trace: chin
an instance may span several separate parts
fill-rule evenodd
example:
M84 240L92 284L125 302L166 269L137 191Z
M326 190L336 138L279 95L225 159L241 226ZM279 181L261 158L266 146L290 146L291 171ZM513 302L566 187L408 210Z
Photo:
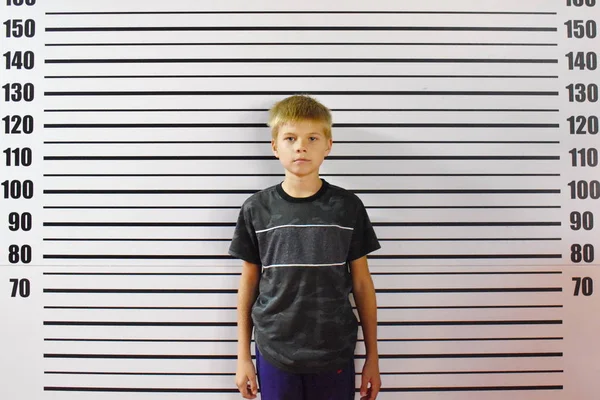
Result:
M286 169L288 173L294 175L298 177L303 177L308 176L314 173L314 171L306 171L304 170L300 171L293 168L288 168L290 169Z

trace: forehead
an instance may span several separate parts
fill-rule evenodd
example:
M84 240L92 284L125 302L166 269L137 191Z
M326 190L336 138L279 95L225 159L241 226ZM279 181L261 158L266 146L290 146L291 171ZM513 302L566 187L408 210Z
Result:
M283 135L286 134L306 135L311 134L319 134L324 135L325 130L324 123L318 121L306 120L301 120L299 121L290 121L282 124L279 129L279 133Z

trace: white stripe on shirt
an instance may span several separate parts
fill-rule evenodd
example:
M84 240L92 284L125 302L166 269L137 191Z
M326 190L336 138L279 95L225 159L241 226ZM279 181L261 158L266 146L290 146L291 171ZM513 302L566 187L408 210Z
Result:
M281 267L312 267L333 266L339 266L344 265L347 263L345 262L340 263L315 264L275 264L266 266L262 266L263 269Z
M304 228L305 227L336 227L342 229L351 230L355 229L351 227L346 227L338 225L313 224L308 224L310 225L283 225L269 228L261 230L256 231L256 233L261 233L269 231L275 229L279 228L292 227Z

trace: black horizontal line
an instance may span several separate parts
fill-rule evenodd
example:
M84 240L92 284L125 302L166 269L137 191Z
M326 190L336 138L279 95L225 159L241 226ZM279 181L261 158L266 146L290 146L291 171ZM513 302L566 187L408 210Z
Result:
M474 238L388 238L390 239L383 238L379 238L379 241L559 241L563 239L559 237L553 238L549 237L543 238L511 237L512 238L487 238L483 237L479 238ZM88 240L87 238L82 240Z
M234 376L236 373L176 373L154 372L116 372L94 371L44 371L44 374L51 374L74 375L133 375L156 376Z
M196 239L192 238L43 238L43 241L87 241L91 242L98 241L128 241L151 242L199 242L197 241L206 242L228 242L231 240L226 238L221 239L199 238Z
M282 96L298 93L295 91L210 91L205 91L54 91L44 92L44 96L196 96L214 96L227 95L231 96L252 95L277 95ZM458 96L559 96L559 91L359 91L347 90L345 91L301 91L307 95L382 95L405 96L419 96L423 95L430 96L434 95L447 96L453 95ZM264 124L245 124L251 127L262 127L267 126ZM225 127L224 124L212 124L218 127ZM240 124L230 124L234 127L238 127Z
M185 342L204 343L209 343L222 342L233 343L237 342L237 339L145 339L141 338L137 339L120 339L98 338L44 338L44 341L54 341L77 342L174 342L181 343ZM358 341L362 341L359 338ZM255 342L252 339L251 342Z
M560 221L519 221L489 222L469 222L461 221L459 222L373 222L373 225L378 226L402 226L406 227L421 226L560 226L562 225Z
M142 372L104 372L82 371L78 372L72 371L44 371L44 374L63 375L113 375L150 376L234 376L236 373L164 373ZM382 375L395 375L400 373L381 372ZM357 373L357 375L361 375L361 373ZM553 372L551 371L544 371L547 372ZM429 374L435 374L434 372ZM464 373L469 373L465 371Z
M181 189L164 190L159 189L68 189L44 189L43 194L253 194L259 190L246 189L234 190L235 189L225 190ZM560 189L378 189L365 189L363 190L353 190L354 193L371 194L561 194Z
M123 294L127 293L132 294L233 294L237 293L237 289L96 289L58 288L44 288L43 293L94 293L98 294L115 293Z
M393 112L397 111L402 112L559 112L559 109L501 109L496 108L492 109L331 109L331 111L340 112ZM45 109L44 112L235 112L239 111L260 112L269 111L266 109L106 109Z
M117 276L121 275L142 276L209 276L237 276L241 274L238 272L224 273L204 272L200 273L194 272L127 272L44 272L43 275L82 275L86 276L95 275L106 275Z
M239 209L239 206L224 206L221 205L217 206L43 206L44 209ZM562 206L366 206L367 209L560 209Z
M563 385L530 385L528 386L459 386L437 387L403 387L381 388L379 392L457 392L498 391L514 391L563 390Z
M128 254L119 254L121 255L113 254L44 254L43 259L124 259L150 259L189 260L196 260L200 259L205 260L229 259L233 258L231 256L219 255L181 255L177 254L173 255L150 255Z
M222 273L204 272L200 273L196 272L43 272L43 275L63 275L67 276L78 275L90 276L101 275L120 276L118 275L145 276L213 276L217 275L222 276L239 276L241 272ZM440 272L371 272L371 275L383 275L387 276L404 275L533 275L562 274L562 271L474 271L468 272L464 271Z
M109 387L74 387L52 386L44 386L44 391L84 392L108 392L115 393L119 392L124 393L235 393L239 390L228 388L216 388L212 389L206 388L133 388L117 387L113 388Z
M173 78L225 78L229 79L234 78L325 78L480 78L511 79L515 78L522 79L557 79L558 75L460 75L420 74L390 75L382 74L368 75L364 74L356 75L282 75L231 75L217 75L213 74L209 75L189 75L184 74L174 75L157 75L58 75L44 76L45 79L120 79Z
M236 222L44 222L43 226L113 226L115 227L120 226L124 227L131 226L154 226L158 227L171 226L176 227L180 226L185 227L201 226L210 227L220 227L235 226Z
M125 306L44 306L44 309L90 309L121 310L236 310L236 307L166 307L158 306L154 307L146 306L133 306L129 307Z
M563 357L563 352L540 352L538 353L475 353L421 354L380 354L379 359L417 359L422 358L426 359L445 358L518 358L559 357ZM237 355L178 355L140 354L83 354L45 353L43 358L77 358L100 359L189 359L226 360L237 359ZM356 358L364 358L364 356L356 355Z
M193 255L173 254L169 255L161 254L84 254L44 254L43 259L146 259L189 260L213 260L232 259L232 256L220 255ZM556 254L414 254L392 255L373 255L369 257L372 259L551 259L562 258L562 254Z
M413 306L403 306L377 307L380 309L505 309L546 308L563 308L563 305L497 305L495 306Z
M84 293L107 294L111 293L126 294L236 294L238 289L129 289L111 289L85 288L44 288L43 293ZM376 293L531 293L554 292L562 292L562 287L528 287L506 288L498 287L500 288L406 288L384 289L376 289Z
M45 321L42 323L46 326L153 326L184 327L232 327L237 326L237 322L171 322L157 321L153 322L147 321L143 322L125 321Z
M109 387L75 387L53 386L44 386L44 391L62 391L85 392L118 392L129 393L133 392L156 393L238 393L238 389L225 388L221 389L179 388L131 388L117 387L113 388ZM379 392L436 392L491 391L521 391L544 390L563 390L563 385L538 385L536 386L478 386L468 387L464 386L448 387L382 387Z
M135 339L120 339L98 338L44 338L44 341L84 342L162 342L185 343L192 342L196 343L217 342L228 342L233 343L237 342L237 339L145 339L141 338ZM459 341L520 341L543 340L563 340L563 337L509 337L507 338L408 338L404 339L400 338L396 339L378 339L378 342L436 342ZM363 342L363 339L358 339L359 342Z
M495 64L499 63L504 64L558 64L558 59L502 59L480 58L318 58L209 58L117 58L101 59L45 59L45 64L93 64L97 63L101 64L112 63L122 64L127 63L143 64L152 63L329 63L327 64L336 63L474 63ZM324 94L319 92L310 92L310 94ZM278 92L268 92L272 94L282 94ZM244 91L243 94L251 94Z
M166 174L150 174L146 173L126 174L43 174L43 176L52 177L137 177L173 177L177 176L188 177L209 177L224 176L231 177L254 176L272 176L283 177L283 174L260 174L224 173L220 174L196 173ZM358 174L320 174L320 176L375 176L379 177L384 176L425 176L429 177L438 176L500 176L560 176L560 173L472 173L459 173L455 174L451 173L386 173L377 174L362 173Z
M135 242L229 242L231 239L223 238L218 239L206 238L67 238L43 238L43 241L72 241L93 242L97 241L108 242L114 241ZM555 238L530 238L514 237L512 238L379 238L379 241L450 241L454 242L469 241L559 241L563 239L559 237Z
M376 255L370 255L370 259L547 259L562 258L562 254L438 254L434 255L416 254L392 255Z
M501 288L406 288L384 289L376 289L376 293L530 293L553 292L562 292L562 287L528 287L506 288L499 287Z
M388 321L378 321L377 325L382 326L485 326L508 325L549 325L562 324L563 320L501 320L503 321L495 320L490 321Z
M551 206L553 205L545 206L541 205L535 206L530 206L519 205L515 206L366 206L367 209L433 209L560 209L562 206Z
M44 306L44 309L92 309L115 310L236 310L236 307L196 307L152 306ZM494 305L490 306L378 306L377 309L392 309L396 310L413 309L516 309L539 308L563 308L563 305Z
M536 47L557 46L557 43L534 43L512 42L124 42L116 43L107 42L103 43L46 43L45 46L52 47L67 47L118 46L455 46L500 46L504 47L511 46L531 46Z
M560 125L555 123L342 123L334 125L337 128L364 128L368 127L375 128L559 128ZM266 127L266 124L258 123L46 123L43 128L152 128L261 128ZM241 143L250 143L247 141L238 141ZM230 142L220 141L219 143L232 143ZM383 143L381 142L373 141L373 143ZM485 141L480 141L480 143L485 143Z
M387 140L371 141L358 140L354 141L336 141L336 145L353 144L446 144L560 144L560 141L538 141L533 140L527 141L485 141L407 141ZM154 141L44 141L43 144L137 144L267 144L271 141L176 141L167 141L158 140ZM211 174L181 174L190 176L192 175L199 176L213 175ZM161 174L138 174L146 176L159 175ZM331 176L338 176L343 174L324 174ZM218 174L224 176L232 176L235 174ZM372 175L380 176L389 174L369 174ZM281 176L281 174L268 174L271 175ZM513 175L524 175L522 174L510 174ZM252 174L239 174L242 175L250 175ZM364 174L354 174L361 176ZM49 177L49 174L44 175ZM256 173L251 175L256 176Z
M378 14L390 15L393 14L430 14L459 15L467 14L484 15L556 15L556 12L544 12L540 11L532 12L502 11L412 11L384 10L380 11L346 10L327 11L323 10L314 10L309 11L303 10L286 11L280 10L275 11L271 10L258 10L248 11L244 10L234 11L204 11L190 10L188 11L126 11L120 12L112 11L108 12L106 11L98 12L94 11L82 12L46 12L45 15L117 15L124 14L129 15L152 14L253 14Z
M563 385L530 385L528 386L471 386L473 387L465 386L433 387L404 387L382 388L381 387L380 392L463 392L492 391L514 391L563 390Z
M371 275L501 275L540 274L562 274L562 271L474 271L470 272L460 271L453 271L449 272L371 272Z
M420 155L368 155L360 156L329 156L327 160L434 160L560 160L560 156L515 155ZM44 156L43 160L50 161L95 160L183 160L187 161L192 160L275 160L275 156L234 156L220 155L194 156L174 155L172 156Z
M488 370L480 371L474 370L476 371L421 371L409 372L405 371L393 372L382 372L381 375L452 375L475 374L521 374L544 373L564 373L564 370Z
M42 226L56 227L77 226L104 227L134 227L138 226L151 227L224 227L235 226L236 222L111 222L84 222L79 221L75 222L44 222ZM373 226L397 227L395 226L410 227L450 226L473 226L477 227L482 226L562 226L561 222L545 221L513 222L515 221L495 222L462 222L373 222Z
M478 371L410 371L380 372L381 375L455 375L478 374L526 374L549 373L564 373L564 370L482 370ZM235 376L234 372L214 373L207 372L201 373L190 373L150 372L119 372L97 371L44 371L44 374L69 375L115 375L152 376ZM357 370L356 375L362 375Z
M161 26L111 26L107 27L46 27L45 32L139 32L162 31L236 31L240 32L267 31L362 31L425 31L496 32L557 32L557 27L513 27L491 26Z
M43 206L44 209L239 209L239 206Z

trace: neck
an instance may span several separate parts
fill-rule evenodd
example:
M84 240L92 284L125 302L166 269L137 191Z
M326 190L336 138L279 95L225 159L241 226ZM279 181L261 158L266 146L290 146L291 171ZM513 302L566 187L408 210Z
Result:
M282 187L286 193L292 197L302 198L311 196L315 194L322 186L322 181L317 173L316 175L304 177L289 176L287 175L282 183Z

